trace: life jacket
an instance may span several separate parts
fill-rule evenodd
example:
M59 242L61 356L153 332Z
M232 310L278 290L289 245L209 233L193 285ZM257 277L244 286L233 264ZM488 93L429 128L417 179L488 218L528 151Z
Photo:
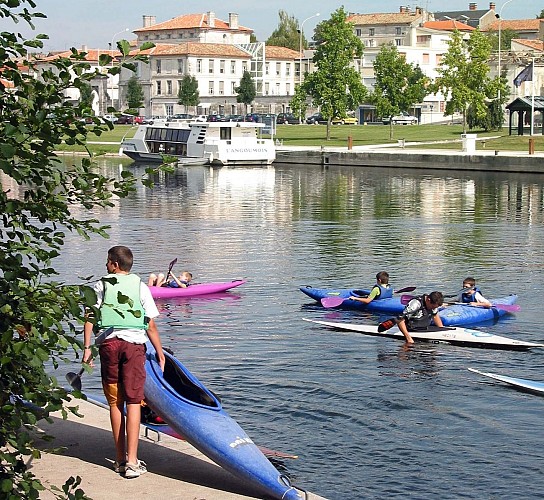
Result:
M141 281L138 275L132 274L110 274L102 279L104 287L104 296L100 309L101 317L100 324L102 328L112 327L126 329L130 328L141 329L147 329L147 325L145 319L145 312L140 300L140 287ZM129 298L126 302L120 303L118 296L119 293ZM109 281L115 279L115 284Z
M462 293L461 296L461 302L466 303L470 303L475 301L474 296L475 294ZM474 286L471 290L472 291L473 289L475 293L480 292L479 288L475 287Z
M376 300L390 298L392 298L393 294L393 290L391 286L389 285L383 285L377 284L373 287L378 287L380 291L380 294L374 299Z
M432 309L430 312L425 306L425 300L428 295L423 295L419 297L414 298L419 301L420 305L419 309L414 312L409 314L405 316L406 325L408 330L425 330L430 326L432 318Z
M175 280L172 280L165 285L162 285L171 288L181 288ZM189 286L188 282L183 280L180 280L181 283L187 286Z

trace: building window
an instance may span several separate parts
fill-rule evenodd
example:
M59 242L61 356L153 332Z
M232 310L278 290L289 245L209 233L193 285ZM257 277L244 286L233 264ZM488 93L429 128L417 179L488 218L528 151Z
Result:
M395 39L395 45L398 46L402 46L402 39Z
M375 41L374 39L370 39L366 41L368 47L375 47Z
M215 60L211 59L209 61L209 72L211 75L214 71L214 61Z
M160 81L155 82L157 83L156 90L157 88L157 95L161 95L162 93L161 83L163 82Z
M280 76L281 74L281 64L282 63L278 62L276 64L276 76Z
M290 83L286 83L286 95L291 95L291 85Z
M166 104L165 107L166 116L169 117L169 116L173 116L174 106L171 104Z
M219 81L219 95L224 95L224 81Z
M209 95L214 95L214 81L209 81Z
M236 63L235 61L231 61L230 64L230 68L231 74L235 74L236 70Z
M178 70L178 74L183 74L184 68L183 59L179 59L177 60Z
M235 88L237 87L236 82L231 82L231 93L232 95L236 95L236 91Z
M197 73L201 73L202 71L202 59L197 59Z
M375 36L375 28L370 28L369 31L369 36Z
M161 73L161 60L157 60L156 63L156 73L159 74Z
M242 64L242 72L246 72L247 70L247 66L248 68L247 63L248 65L247 61L243 61Z
M225 60L220 60L220 73L223 74L225 73Z
M167 80L167 94L170 95L172 94L172 82L171 80Z
M436 64L437 66L441 64L443 58L443 54L437 54L436 57Z
M265 74L268 75L269 75L269 63L267 63L269 62L265 63Z
M361 37L362 35L362 30L359 28L358 28L354 31L356 31L356 35L357 37Z
M429 64L430 57L428 53L423 53L422 56L422 63L425 64Z
M401 36L402 32L401 27L396 27L395 30L395 35L399 36L400 34Z
M177 82L178 94L181 89L182 87L182 80L178 80Z
M267 82L265 82L265 95L269 95L269 83Z
M280 84L278 81L276 84L276 95L280 95Z
M287 77L291 76L291 63L286 63L286 75Z

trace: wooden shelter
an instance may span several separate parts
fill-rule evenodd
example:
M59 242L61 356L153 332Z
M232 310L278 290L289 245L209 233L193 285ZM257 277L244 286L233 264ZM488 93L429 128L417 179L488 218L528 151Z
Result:
M517 129L517 135L524 135L524 129L531 126L531 113L533 108L531 95L526 97L519 97L506 106L506 108L509 112L509 135L512 135L513 128ZM533 126L533 130L536 130L537 125L541 130L544 135L544 127L542 127L544 108L544 96L534 96L534 109L536 119ZM540 115L536 115L537 111Z

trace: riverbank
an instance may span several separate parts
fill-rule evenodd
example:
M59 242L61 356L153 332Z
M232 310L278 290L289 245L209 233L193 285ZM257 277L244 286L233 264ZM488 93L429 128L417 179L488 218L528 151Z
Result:
M89 497L96 499L123 500L130 498L142 498L162 500L168 498L219 500L240 500L262 498L260 494L214 463L186 442L162 434L159 442L153 432L147 438L142 430L138 456L147 463L149 472L136 479L128 480L113 472L114 449L107 410L82 400L75 400L74 404L79 405L83 419L70 415L66 421L58 414L53 415L52 424L41 421L41 428L56 439L52 442L40 442L39 447L43 450L41 459L29 459L30 470L47 486L55 485L61 487L70 476L80 476L82 480L81 487ZM41 500L52 500L57 497L48 490L40 495ZM308 494L310 500L324 500L316 495ZM62 450L56 453L44 451L53 447Z

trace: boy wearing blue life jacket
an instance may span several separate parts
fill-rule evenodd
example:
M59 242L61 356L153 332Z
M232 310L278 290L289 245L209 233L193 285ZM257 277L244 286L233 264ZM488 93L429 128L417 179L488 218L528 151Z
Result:
M459 296L457 301L474 306L485 307L491 307L492 305L482 294L479 289L476 285L476 280L472 277L468 277L463 280L463 292Z
M363 297L351 296L348 298L351 300L356 300L365 304L368 304L374 300L389 298L393 297L393 288L389 284L389 274L385 271L377 273L376 277L377 283L373 287L367 297Z

